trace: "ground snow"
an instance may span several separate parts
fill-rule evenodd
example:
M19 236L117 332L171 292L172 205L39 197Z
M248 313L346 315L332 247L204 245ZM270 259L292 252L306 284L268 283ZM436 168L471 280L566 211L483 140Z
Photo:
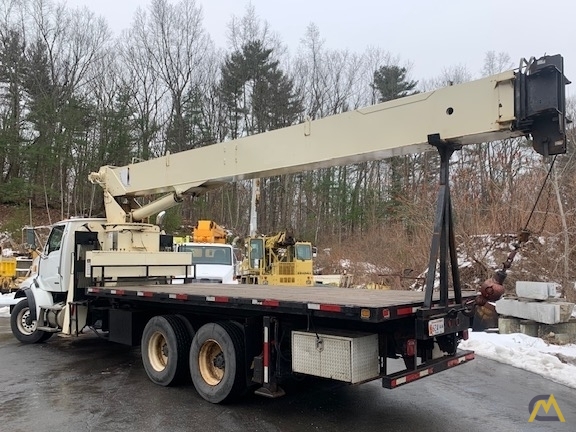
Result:
M14 298L15 292L11 293L0 295L0 317L10 317L10 310L9 306L16 303L16 302L20 300L15 300Z
M535 373L551 380L576 389L576 345L552 345L541 339L518 333L510 334L499 334L470 331L470 338L466 341L461 341L459 348L475 351L477 355Z

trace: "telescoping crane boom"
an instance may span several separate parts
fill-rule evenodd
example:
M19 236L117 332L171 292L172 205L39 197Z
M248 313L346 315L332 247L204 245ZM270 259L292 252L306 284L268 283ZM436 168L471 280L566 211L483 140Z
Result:
M185 193L199 194L228 182L284 174L433 150L428 137L435 134L442 140L454 144L465 145L530 135L536 151L544 155L565 153L564 87L567 81L563 74L563 58L559 55L524 61L520 69L507 71L481 79L403 98L280 129L162 157L121 167L105 166L89 176L90 181L100 184L104 190L107 220L111 224L140 221L148 216L178 203ZM139 207L133 199L139 196L163 193L167 195L146 206Z

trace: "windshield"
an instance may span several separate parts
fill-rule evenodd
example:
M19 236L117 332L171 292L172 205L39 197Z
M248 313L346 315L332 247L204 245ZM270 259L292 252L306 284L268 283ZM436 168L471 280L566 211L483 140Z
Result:
M298 244L295 246L296 252L296 259L303 260L311 260L312 258L312 253L311 246L308 244Z
M232 256L230 247L211 246L191 245L181 244L178 250L181 252L192 252L193 257L192 262L194 264L204 264L227 265L232 265Z
M53 227L48 239L47 244L46 253L49 254L52 252L60 249L64 230L64 225L58 225Z

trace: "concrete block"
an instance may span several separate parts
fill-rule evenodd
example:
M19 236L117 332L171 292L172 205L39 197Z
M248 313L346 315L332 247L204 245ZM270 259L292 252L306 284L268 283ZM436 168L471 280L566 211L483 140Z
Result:
M497 312L502 315L506 315L525 319L547 324L556 324L562 322L568 322L570 318L574 307L574 303L560 302L539 302L535 301L531 302L511 299L502 299L495 303Z
M557 283L542 282L516 281L516 295L519 297L524 298L541 300L545 300L551 297L556 297L557 293Z
M538 337L539 323L529 320L521 320L519 325L520 329L520 333L524 334L529 336Z
M518 318L506 316L498 316L498 328L500 334L504 334L519 333L520 331L520 319Z
M550 324L540 324L539 331L539 336L544 337L551 333L560 334L567 334L576 339L576 318L572 318L567 322L561 323L549 325Z
M576 338L572 335L564 333L559 333L561 334L555 334L555 343L562 345L573 343L575 339Z

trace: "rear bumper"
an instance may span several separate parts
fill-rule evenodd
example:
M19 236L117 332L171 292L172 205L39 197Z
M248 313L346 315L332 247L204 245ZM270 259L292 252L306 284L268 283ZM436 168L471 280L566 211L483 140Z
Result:
M473 351L458 351L454 356L445 356L428 362L419 366L415 369L406 369L382 378L382 384L384 388L392 389L400 386L420 379L462 364L474 359L475 355Z

